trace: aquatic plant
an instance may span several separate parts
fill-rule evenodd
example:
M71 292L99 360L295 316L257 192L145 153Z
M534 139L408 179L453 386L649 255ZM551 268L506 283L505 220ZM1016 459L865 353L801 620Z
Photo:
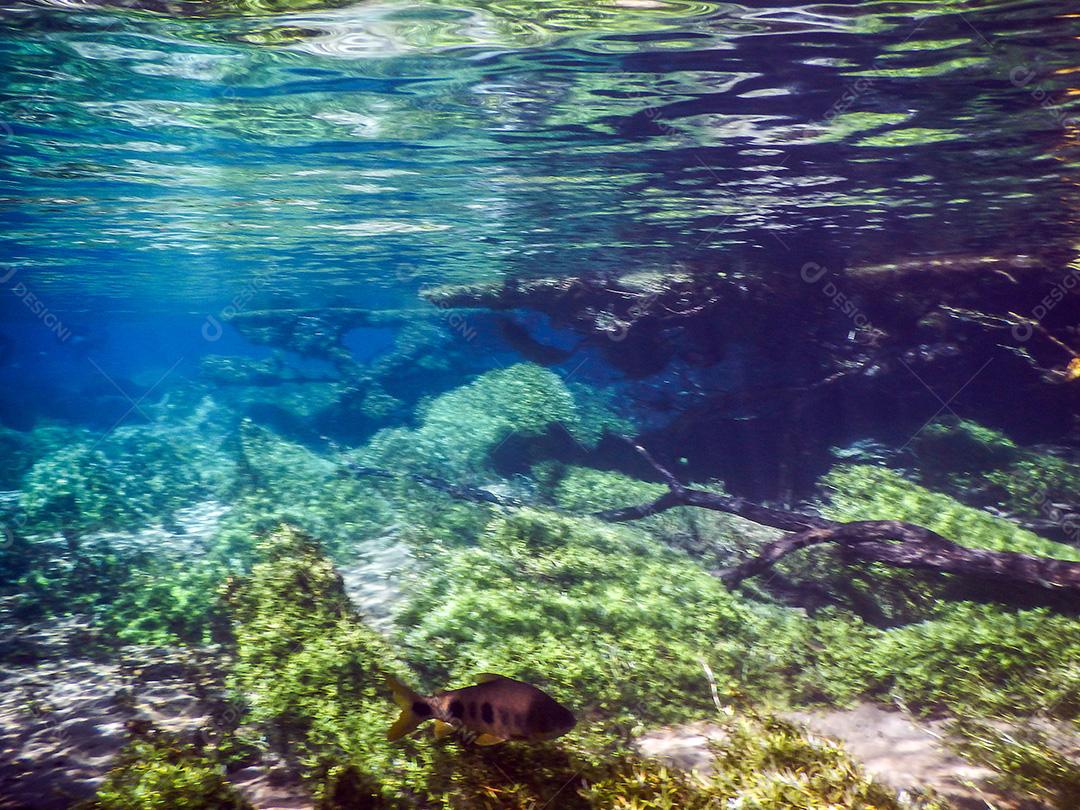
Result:
M564 429L574 440L586 447L594 446L606 429L620 430L626 426L597 397L584 395L582 389L577 389L577 396L557 374L535 364L518 364L508 368L485 373L471 383L436 397L420 412L421 424L415 429L393 428L380 431L356 457L360 463L388 469L406 468L443 476L452 480L490 476L491 453L511 436L536 439L553 429Z
M212 628L220 613L216 592L218 585L230 574L230 568L217 557L176 559L154 555L128 567L115 594L93 594L80 600L106 633L123 643L164 645L179 643L207 643L210 639Z
M1075 504L1080 487L1080 465L1061 457L1018 446L1003 434L968 420L934 423L922 431L912 445L920 461L917 473L922 482L975 505L998 505L1020 516L1045 517L1050 504Z
M962 718L951 724L954 744L965 756L994 768L1005 786L1015 788L1064 810L1080 806L1080 771L1075 760L1065 754L1050 740L1045 732L1032 728L1005 730L991 723L971 718Z
M431 564L400 617L405 651L434 683L462 682L477 671L493 671L544 685L560 701L583 708L627 730L641 723L686 718L712 705L706 664L723 694L734 700L752 682L759 691L780 683L769 653L757 645L776 627L767 611L755 612L692 560L634 529L532 509L524 509L492 521L473 547L432 549Z
M769 808L867 808L895 808L899 806L891 791L868 780L840 746L821 737L809 736L791 724L765 714L761 717L741 716L724 724L725 735L711 745L717 757L713 789L737 806Z
M1047 454L1032 453L1026 455L1005 469L995 470L986 473L985 480L992 495L1009 510L1020 515L1035 517L1048 517L1056 512L1058 504L1079 506L1080 490L1080 465L1059 457Z
M211 496L223 497L231 485L235 463L223 449L225 425L221 414L206 402L185 418L147 425L120 426L103 437L84 434L74 441L62 443L37 460L23 478L21 504L27 518L26 533L42 533L62 530L77 533L105 529L129 531L155 521L170 520L175 510Z
M928 589L923 604L932 610L908 609L908 617L890 624L905 624L883 632L833 610L805 624L802 631L773 633L774 666L788 671L795 694L812 699L847 700L861 694L897 694L919 708L976 712L1013 711L1024 713L1047 711L1070 717L1076 713L1076 674L1069 660L1077 655L1075 635L1080 632L1080 621L1045 610L1013 612L999 607L945 602L935 590L937 583L904 582L915 572L871 569L865 572L863 598L877 606L882 600L872 589L885 590L885 605L896 608L890 596L900 589L894 578L909 592L920 585ZM970 541L970 546L1076 559L1077 551L1021 530L1016 526L905 481L893 471L873 467L847 466L835 469L826 479L836 493L829 509L842 520L882 520L915 521ZM853 579L852 566L828 553L810 564L815 578L835 588ZM730 508L719 500L717 509ZM805 559L791 565L806 565Z
M616 471L601 470L578 466L557 465L558 468L544 467L537 471L548 481L544 492L560 509L580 514L589 514L612 508L634 505L651 501L664 493L667 489L660 484L638 480Z
M945 712L955 717L987 717L1047 715L1073 721L1080 717L1080 675L1075 664L1080 654L1080 620L1045 609L1011 610L993 605L960 602L945 605L931 619L881 630L835 610L823 611L819 616L803 622L796 632L777 637L776 656L788 664L792 693L797 701L846 704L859 697L898 702L919 713Z
M13 541L0 549L0 565L5 573L0 589L12 617L31 622L50 616L82 614L109 644L166 644L207 642L217 612L216 587L231 571L240 567L233 552L223 548L212 548L197 554L182 548L148 548L132 542L130 537L106 534L73 539L14 536Z
M867 664L867 674L877 690L899 694L911 707L926 710L947 707L958 715L1023 714L1043 713L1067 719L1080 718L1080 672L1075 664L1080 658L1080 620L1044 609L1010 611L997 606L959 603L943 607L938 618L890 630L881 636Z
M919 524L969 547L1018 552L1071 561L1080 561L1080 550L1041 537L1006 520L960 503L948 495L934 492L907 480L894 470L864 465L837 466L821 480L830 493L830 500L824 511L827 516L840 521L896 519Z
M251 804L243 799L227 780L224 767L195 747L163 734L155 734L131 743L117 755L94 799L80 804L78 810L145 810L149 808L168 808L178 810L251 810Z
M295 758L325 808L395 807L413 800L432 807L533 808L556 799L564 808L653 807L712 807L722 800L752 799L767 808L824 808L848 798L853 806L896 807L888 793L865 781L839 750L771 720L733 720L715 784L636 756L626 750L625 736L603 721L639 722L647 717L697 714L712 703L697 652L713 661L722 695L731 698L728 675L742 658L747 676L756 679L748 627L761 622L720 589L698 599L716 581L632 531L530 510L493 521L477 549L445 551L418 581L412 609L426 619L402 647L435 685L466 683L484 666L539 682L577 707L592 727L553 743L473 748L423 737L389 744L383 735L395 713L381 679L391 673L415 683L388 647L351 609L335 570L317 544L292 528L280 527L259 545L260 562L226 587L236 656L229 682L248 705L248 719L264 729L273 746ZM675 608L690 599L703 607L688 618ZM522 608L529 598L540 602L532 613ZM451 554L462 562L447 567Z
M463 542L477 533L488 520L486 508L456 500L406 478L352 477L341 463L351 455L322 455L301 444L290 441L247 420L241 426L241 459L239 480L244 485L230 513L224 518L221 532L238 549L250 544L250 538L285 522L319 539L329 555L337 561L351 559L365 540L389 534L442 533L445 538Z
M411 740L395 749L384 738L395 713L388 699L384 679L390 674L408 678L381 637L363 624L350 605L338 573L315 542L297 530L282 525L257 546L261 559L247 576L228 582L225 590L236 657L228 681L247 705L249 719L265 729L272 746L295 757L320 798L332 797L336 791L350 791L366 796L367 806L377 807L409 792L408 784L416 784L421 760Z
M920 475L931 476L939 472L972 472L1003 466L1016 460L1021 454L1020 448L1004 434L968 420L934 422L922 430L912 441L911 446L920 459Z

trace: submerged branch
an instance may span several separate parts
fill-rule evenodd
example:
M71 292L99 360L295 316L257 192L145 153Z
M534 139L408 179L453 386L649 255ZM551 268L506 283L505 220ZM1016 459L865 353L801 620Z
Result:
M809 546L832 542L839 543L850 557L858 560L1054 590L1080 593L1080 563L1020 553L979 549L959 545L924 527L915 524L893 520L843 522L760 505L742 498L683 486L673 474L657 462L645 448L631 441L634 448L668 485L668 491L649 503L595 513L593 517L610 522L635 521L679 506L692 506L736 515L753 522L790 532L786 535L763 546L757 556L729 569L717 573L730 588L767 570L784 557ZM477 487L450 482L434 476L410 472L400 473L345 461L343 470L354 476L393 479L407 478L462 500L514 508L525 505L522 501Z
M828 542L840 543L854 558L890 565L1056 589L1080 591L1080 563L1013 552L994 551L961 546L922 526L895 520L863 521L845 523L762 506L740 498L685 487L641 446L630 442L638 452L668 484L669 491L649 503L597 513L596 518L613 522L635 520L679 506L694 506L736 515L760 524L792 532L764 546L758 556L719 574L730 587L770 568L786 555L810 546Z

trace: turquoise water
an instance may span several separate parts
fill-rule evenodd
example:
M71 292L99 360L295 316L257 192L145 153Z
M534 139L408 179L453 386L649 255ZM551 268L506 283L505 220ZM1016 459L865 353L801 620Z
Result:
M1078 603L1075 567L1021 574L890 561L885 553L819 546L735 584L728 575L788 530L831 522L901 520L973 550L1080 561L1080 316L1078 238L1080 19L1069 2L716 3L667 0L335 3L241 0L7 3L0 15L0 528L0 807L192 807L287 807L892 807L968 806L962 786L887 768L872 788L773 718L792 712L902 711L915 726L931 713L982 774L979 790L1004 807L1077 807ZM385 742L394 714L385 675L431 693L492 670L542 687L577 714L577 728L553 743L511 742L480 751L464 740ZM641 739L694 720L719 723L729 741L719 781L694 788L630 757ZM727 500L621 523L607 511L660 497L667 474ZM795 799L763 763L815 777Z

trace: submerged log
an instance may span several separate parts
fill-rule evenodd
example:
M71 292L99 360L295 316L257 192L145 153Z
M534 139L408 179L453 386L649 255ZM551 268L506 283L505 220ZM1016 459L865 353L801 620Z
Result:
M959 545L922 526L895 520L861 521L845 523L757 505L744 499L685 487L640 445L633 444L634 448L661 476L669 487L667 492L651 502L631 507L603 511L594 515L602 520L619 522L639 519L678 506L694 506L732 514L792 533L766 545L755 558L718 574L730 586L768 570L784 556L810 546L830 542L839 543L853 558L865 561L1048 589L1073 592L1080 596L1080 563L1019 553L976 549Z
M743 498L685 487L638 443L632 446L660 474L670 489L649 503L594 513L594 517L611 523L638 520L679 506L693 506L731 514L790 533L764 546L756 557L716 574L730 587L768 570L785 556L810 546L832 542L840 544L852 559L1052 591L1057 594L1080 594L1080 563L1020 553L978 549L959 545L923 526L896 520L859 521L844 523L820 517L760 505ZM462 500L510 508L525 506L524 502L480 488L458 484L425 474L395 472L345 461L343 474L389 479L407 478Z

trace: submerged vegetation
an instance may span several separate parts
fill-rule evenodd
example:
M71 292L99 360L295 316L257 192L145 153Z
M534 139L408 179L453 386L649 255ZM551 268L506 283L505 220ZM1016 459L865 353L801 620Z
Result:
M181 810L253 810L252 806L227 781L224 767L203 754L191 745L161 735L134 741L117 756L94 800L79 804L79 810L144 810L148 808L173 808Z
M1002 433L968 421L957 420L952 422L935 423L922 432L913 445L919 460L919 477L929 485L956 495L975 505L998 505L1017 515L1036 518L1047 517L1049 513L1076 506L1080 485L1080 464L1067 458L1019 447Z
M846 561L840 549L821 549L783 561L783 578L833 594L807 611L775 598L767 583L730 590L711 570L736 565L779 534L736 516L681 507L628 524L604 523L594 513L651 501L665 488L620 472L544 457L555 430L568 434L582 453L629 427L599 396L538 366L523 364L490 373L419 405L414 427L385 427L353 451L313 448L201 401L187 418L164 413L154 425L129 429L95 447L76 433L43 429L21 444L21 528L0 552L12 577L4 590L10 615L36 621L71 612L86 613L115 643L204 644L213 638L228 649L226 676L249 741L283 758L326 808L432 806L533 808L559 794L565 807L711 807L730 800L761 808L899 807L886 789L867 781L841 750L787 725L773 713L797 706L876 701L967 720L1042 717L1075 724L1080 716L1080 621L1052 610L967 601L939 576ZM579 727L564 739L534 747L473 748L423 737L390 744L384 736L395 712L384 683L388 674L430 690L466 684L487 670L538 684L578 713ZM975 547L1080 560L1078 552L875 465L838 465L821 480L824 514L842 520L895 519L916 522ZM226 741L195 748L152 735L132 742L98 793L95 808L135 807L140 797L187 795L187 806L243 806L220 776L231 755ZM396 573L401 594L381 630L353 605L339 570L375 541L403 545L407 569ZM721 729L711 777L692 775L638 756L632 741L647 728L706 717ZM1043 796L1072 796L1061 754L1026 743L992 743L969 728L967 748L989 763L1029 762L1012 784ZM409 477L413 473L508 487L531 506L469 502ZM498 452L512 438L532 465L511 480L500 475ZM1019 449L968 428L969 438L990 438L992 449L972 451L987 465L1018 457ZM186 509L228 499L220 518L196 530ZM393 470L376 478L351 475L345 461ZM131 538L132 529L163 543L151 551Z

